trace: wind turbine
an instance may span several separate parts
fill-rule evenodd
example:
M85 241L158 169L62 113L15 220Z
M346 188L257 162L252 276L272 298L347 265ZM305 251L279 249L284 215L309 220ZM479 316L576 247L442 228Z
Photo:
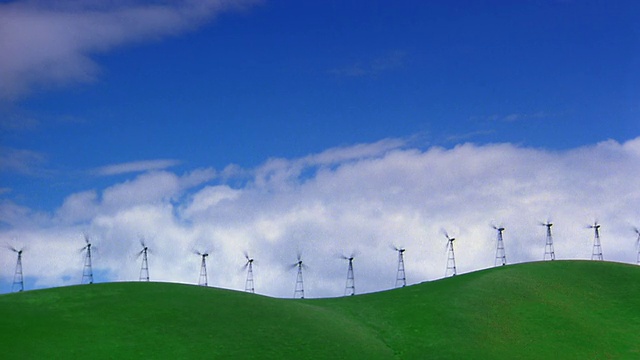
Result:
M546 228L546 237L545 250L543 258L543 260L547 260L547 255L551 261L555 260L555 254L554 250L552 234L551 229L553 225L549 220L545 223L540 223L541 226L545 226Z
M203 286L208 286L207 274L206 265L206 259L209 255L208 251L201 252L196 250L192 251L197 255L201 257L201 264L199 280L198 285Z
M451 238L446 231L443 231L446 238L447 242L446 248L448 252L447 263L447 267L445 273L445 277L449 276L455 276L457 273L454 250L454 244L455 238Z
M497 231L497 245L494 266L498 266L498 265L502 266L506 265L506 257L504 245L503 240L503 231L506 229L503 227L498 227L494 225L491 226Z
M297 275L295 288L293 298L297 298L304 299L304 291L303 280L302 269L307 267L303 263L301 257L301 253L298 252L297 257L297 262L291 265L290 268L297 268Z
M80 252L85 252L84 264L82 277L81 284L92 284L93 282L92 264L91 251L92 244L88 235L84 233L84 238L86 245L80 249Z
M640 265L640 229L634 227L634 230L637 236L636 242L637 254L637 264Z
M22 266L22 254L25 248L17 249L12 246L8 246L8 249L12 251L17 254L17 260L12 287L12 291L15 291L16 285L17 285L18 290L16 291L20 292L24 291L24 286Z
M142 248L140 252L138 252L137 257L140 257L142 254L142 260L140 272L139 281L144 281L148 282L150 280L149 276L148 261L148 252L150 252L149 248L148 247L145 243L144 238L140 238L140 244Z
M345 296L349 295L350 296L356 295L355 294L355 286L353 266L353 262L355 254L356 253L353 253L348 257L344 255L341 256L343 259L348 261L348 267L347 278L345 288Z
M595 221L593 225L589 225L587 228L595 229L594 230L594 240L591 260L598 260L602 261L603 257L600 238L600 229L601 225L596 222L598 221Z
M400 286L405 287L406 285L406 279L404 261L404 253L406 249L402 247L397 247L394 245L392 245L392 249L393 249L397 252L398 256L398 264L395 285L396 288Z
M253 265L254 259L249 256L247 252L245 252L244 255L246 259L246 264L245 262L244 268L247 269L247 275L245 285L245 291L247 292L254 293L255 291L254 287L253 272Z

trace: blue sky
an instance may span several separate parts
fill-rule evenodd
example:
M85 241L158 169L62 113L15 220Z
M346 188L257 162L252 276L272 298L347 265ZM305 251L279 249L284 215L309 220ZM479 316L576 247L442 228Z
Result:
M638 17L640 9L636 2L617 2L613 5L595 2L410 2L392 5L385 2L368 3L267 1L236 11L223 12L199 26L171 36L153 36L104 51L84 52L98 69L91 81L35 84L18 100L5 105L3 117L38 122L33 127L19 131L3 130L2 142L5 147L35 151L47 159L37 165L57 173L62 190L76 190L74 180L62 175L115 163L162 158L178 159L190 167L206 166L223 167L230 163L253 167L269 157L299 156L335 146L374 141L388 137L420 136L425 145L438 144L449 146L462 141L509 142L554 149L563 149L610 138L622 141L635 137L639 131L640 70ZM31 205L35 206L51 195L26 187L12 173L2 179ZM51 179L30 180L51 185ZM87 186L93 179L81 179Z
M170 203L176 213L194 204L200 193L214 186L245 192L259 186L261 173L286 168L296 173L295 182L320 181L323 170L339 171L339 167L400 151L430 153L442 148L455 153L467 142L480 153L502 143L514 152L538 152L534 160L556 155L559 164L585 149L600 149L611 140L622 164L633 163L640 122L640 5L634 1L414 1L400 2L288 1L198 2L185 1L123 2L13 1L0 3L0 66L0 198L5 236L19 237L18 228L38 229L56 227L61 223L76 232L95 227L102 210L96 210L94 217L59 220L65 205L93 190L94 201L104 207L109 189L120 188L160 174L173 175L176 188L150 202ZM616 167L611 176L636 176L635 167L623 172ZM465 158L441 170L453 174ZM589 222L597 210L589 209L583 220ZM253 200L269 208L264 199L256 194ZM594 167L575 172L589 177Z

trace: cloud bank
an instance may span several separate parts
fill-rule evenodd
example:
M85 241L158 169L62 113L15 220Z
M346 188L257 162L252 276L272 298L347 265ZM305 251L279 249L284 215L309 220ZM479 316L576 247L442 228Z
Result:
M181 175L167 170L152 170L106 188L70 194L59 208L49 213L38 213L13 203L2 203L0 239L13 245L29 247L22 260L31 288L78 284L82 273L82 232L86 232L95 239L94 267L97 281L137 280L141 261L134 256L139 249L138 237L144 236L153 253L149 255L150 277L155 281L197 283L200 258L192 250L209 250L209 285L239 290L244 289L244 250L256 259L254 269L256 292L272 296L292 297L296 273L290 267L299 251L309 267L305 273L305 292L308 298L343 295L348 265L339 255L357 252L354 262L356 293L390 289L395 283L397 257L390 245L406 246L406 269L408 284L443 278L446 266L444 229L457 238L455 246L458 270L461 274L494 265L496 234L491 224L505 226L504 239L508 264L541 260L544 254L545 230L538 222L552 220L557 259L590 259L594 232L586 227L595 220L600 221L603 253L606 260L635 263L635 235L631 227L640 225L640 186L640 137L623 143L609 141L560 152L502 144L475 145L466 143L452 148L419 149L398 138L329 150L297 159L271 159L256 168L238 171L244 178L232 187L212 169L197 169ZM9 292L15 263L12 252L0 252L2 264L1 290Z
M195 28L223 12L245 7L256 1L208 0L141 1L130 0L108 1L70 1L66 0L44 1L35 0L31 1L16 1L0 5L0 99L13 100L28 93L33 87L47 87L63 85L69 83L94 81L99 72L99 67L91 57L96 54L106 52L116 47L132 43L155 40L168 36L174 36Z

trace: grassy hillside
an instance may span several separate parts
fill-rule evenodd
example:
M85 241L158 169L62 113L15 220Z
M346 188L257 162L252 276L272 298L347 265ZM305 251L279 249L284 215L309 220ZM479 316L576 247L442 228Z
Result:
M279 359L283 358L442 359L512 359L516 358L619 359L640 359L640 267L613 263L578 261L556 261L500 267L396 290L345 298L305 300L276 299L239 292L185 285L158 283L110 283L41 290L0 296L0 353L3 358L65 358L232 358Z

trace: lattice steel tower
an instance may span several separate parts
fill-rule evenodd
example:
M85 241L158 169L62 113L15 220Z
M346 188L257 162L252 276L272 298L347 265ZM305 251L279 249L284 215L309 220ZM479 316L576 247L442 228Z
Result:
M247 261L244 266L247 270L247 275L245 283L245 290L246 292L255 293L254 285L253 272L252 266L253 266L254 259L249 257L249 255L245 253L245 257Z
M22 266L22 254L24 249L19 250L12 247L8 248L17 254L17 259L15 271L12 286L12 292L19 291L17 292L22 292L24 289L23 273Z
M634 230L637 236L636 240L637 258L637 264L640 265L640 229L636 228L634 228Z
M445 277L450 276L455 276L457 273L454 250L454 244L455 238L451 238L445 231L445 236L447 239L447 250L448 254L447 261L447 267L445 273Z
M304 289L302 269L305 267L301 259L301 255L299 253L298 255L298 261L291 266L293 267L297 267L297 274L295 288L293 298L297 298L304 299Z
M499 227L493 226L493 227L497 232L497 245L495 259L494 266L503 266L507 264L505 250L503 240L503 231L506 229L503 227Z
M91 249L92 245L88 236L84 235L86 245L80 251L85 251L85 255L84 262L81 284L93 284L92 260L91 253Z
M596 222L595 221L593 225L589 225L589 229L590 228L594 229L594 239L592 253L591 260L598 260L602 261L603 259L603 255L601 246L600 235L600 230L599 232L601 225Z
M543 260L547 260L548 257L550 261L551 260L555 260L555 255L553 241L551 227L554 225L548 221L549 222L543 223L541 223L541 225L546 227L546 237L545 250L543 258Z
M405 249L400 247L400 248L393 246L394 250L398 253L398 263L396 279L395 283L395 287L405 287L406 285L406 279L404 261L404 255Z
M150 279L149 275L148 262L148 254L149 250L145 243L143 239L140 239L140 243L142 247L142 249L138 254L138 258L141 254L142 256L142 260L140 272L139 281L144 281L148 282Z
M355 284L354 277L353 264L354 256L353 254L349 257L345 256L341 256L344 258L342 259L348 260L348 269L344 295L347 296L351 296L355 295Z
M195 251L194 253L200 256L201 258L201 264L198 285L203 286L208 286L207 272L206 265L206 259L209 255L207 251L203 252Z

